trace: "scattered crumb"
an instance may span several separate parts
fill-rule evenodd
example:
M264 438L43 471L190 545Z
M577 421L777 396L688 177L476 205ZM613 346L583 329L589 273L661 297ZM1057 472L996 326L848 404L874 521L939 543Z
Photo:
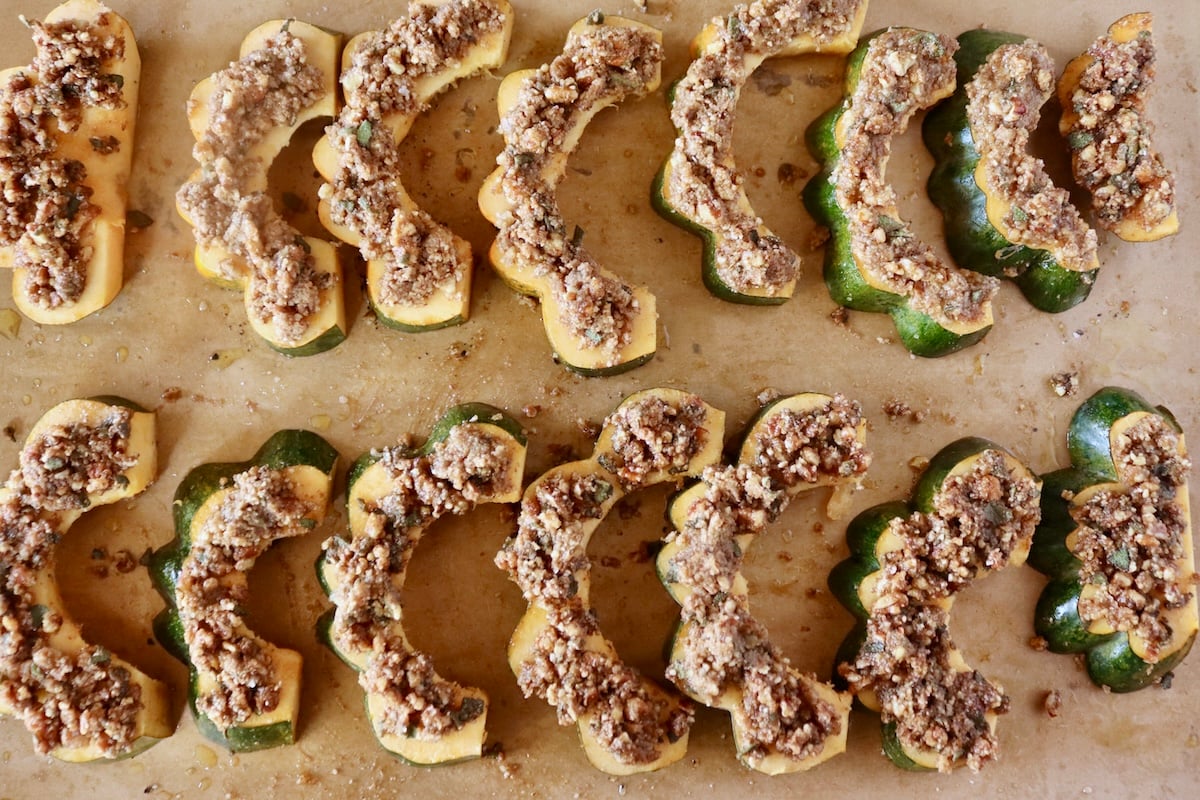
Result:
M1174 675L1173 671L1168 671L1158 679L1158 685L1164 690L1169 690L1172 686Z
M535 418L541 413L542 409L541 405L529 404L522 407L522 412L525 417L529 419Z
M593 421L582 418L577 418L576 425L579 431L585 438L594 440L599 434L601 430L601 425Z
M1062 705L1061 693L1057 690L1050 690L1045 695L1043 702L1044 709L1050 718L1057 718L1060 712Z
M825 226L818 226L813 229L807 241L807 246L810 252L814 252L824 247L831 237L831 232L829 228Z
M11 442L16 442L17 440L15 424L8 424L3 429L3 435Z
M929 464L929 458L922 456L918 456L909 460L908 465L911 470L919 472L925 470Z
M1044 637L1038 636L1030 637L1028 644L1031 649L1040 652L1044 652L1048 650L1048 642Z
M450 345L448 352L450 357L454 360L459 361L465 361L470 355L470 347L468 343L460 341L456 341Z
M756 396L756 401L760 407L764 407L780 398L782 394L779 390L769 387L759 391Z
M914 423L919 423L924 421L928 415L928 412L924 410L915 410L907 403L896 398L888 399L881 408L888 418L893 420L906 419Z
M598 562L600 566L611 569L616 569L620 568L622 563L620 559L614 556L608 555L599 557Z
M1051 375L1050 382L1051 387L1057 396L1062 397L1070 397L1076 394L1079 388L1079 377L1077 372L1062 372Z
M179 400L182 396L182 388L175 386L165 388L161 394L161 400L167 403L173 403Z
M843 306L839 306L829 313L829 317L834 323L836 325L840 327L848 327L849 315L849 310Z
M797 165L787 162L782 162L777 169L777 179L780 184L787 186L791 186L799 180L807 179L809 175L808 171Z

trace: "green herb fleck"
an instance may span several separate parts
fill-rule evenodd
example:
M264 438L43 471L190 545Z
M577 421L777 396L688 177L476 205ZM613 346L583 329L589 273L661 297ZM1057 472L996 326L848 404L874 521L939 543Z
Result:
M456 711L452 712L450 716L456 727L460 728L465 724L477 718L483 713L485 706L483 700L476 698L468 697L463 699L461 707Z
M109 664L111 660L111 654L103 647L97 647L90 659L91 664L99 666Z
M1129 571L1131 566L1132 558L1130 551L1127 547L1121 547L1108 554L1107 559L1108 564L1117 569L1123 571Z
M65 461L61 458L57 457L49 457L42 463L47 470L54 471L62 469L65 465Z
M584 229L578 225L576 225L571 239L571 248L576 251L581 246L585 233Z
M369 120L365 120L357 127L356 134L356 140L359 145L363 147L367 147L371 140L373 133L373 126Z
M1067 136L1067 141L1070 148L1074 150L1079 150L1094 142L1094 136L1091 132L1085 131L1073 131Z
M592 25L604 25L606 17L602 10L596 9L587 15L587 24Z
M118 73L103 75L103 79L116 85L119 89L124 87L124 83L125 81L124 76Z
M865 642L862 648L862 653L867 654L879 654L884 652L884 644L882 640L878 639L872 639L872 640Z
M593 499L597 504L601 504L608 500L612 495L614 490L612 485L606 481L597 481L594 488Z
M315 528L318 522L314 519L305 517L299 520L299 525L304 528L311 530Z
M728 18L727 27L730 37L737 38L743 34L744 28L741 19L735 14L731 14Z
M535 156L531 153L525 152L517 152L512 155L513 162L518 166L523 167L529 166L533 164L535 160Z
M34 629L41 629L47 616L51 611L46 605L36 604L30 607L30 614L32 625Z
M1029 217L1026 211L1018 206L1012 206L1011 215L1014 222L1018 224L1023 224L1028 221Z

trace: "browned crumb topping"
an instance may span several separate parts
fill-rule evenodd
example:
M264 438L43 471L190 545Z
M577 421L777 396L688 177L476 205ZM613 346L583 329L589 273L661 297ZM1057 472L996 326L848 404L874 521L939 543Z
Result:
M20 462L0 494L0 705L20 717L32 734L40 754L60 748L95 746L105 758L127 754L135 739L137 716L141 709L141 691L125 668L113 663L110 654L102 647L87 645L74 654L61 653L49 640L65 622L59 613L35 602L35 588L43 573L54 570L54 547L59 542L58 513L86 508L88 494L105 492L120 484L132 463L125 453L128 441L128 410L118 409L93 429L76 425L51 429L21 452Z
M762 59L774 56L803 34L813 37L818 43L828 42L849 30L863 0L768 0L737 6L728 17L715 19L711 24L714 35L673 90L672 121L678 133L668 164L669 178L662 190L674 211L717 233L712 261L721 281L736 291L761 290L774 294L799 275L800 258L763 225L763 221L748 208L743 189L744 180L734 161L733 131L737 101L752 68Z
M884 723L895 723L898 740L907 748L936 752L939 769L947 770L963 758L973 771L997 757L998 743L988 724L987 714L1004 714L1010 705L1007 696L977 671L952 665L955 646L948 631L948 612L938 604L963 589L982 573L1004 567L1014 552L1027 548L1040 517L1040 490L1036 480L1013 471L1002 452L988 449L979 455L969 472L948 478L934 497L932 513L915 512L911 517L892 519L887 533L899 538L903 546L884 554L874 589L877 599L871 607L864 642L854 660L838 667L855 692L873 691L880 702Z
M1051 690L1045 693L1043 700L1043 706L1047 716L1053 719L1058 717L1061 711L1062 705L1061 693L1057 690Z
M108 72L124 55L126 40L111 32L111 13L103 7L95 23L66 20L54 23L29 22L37 52L28 68L11 73L0 86L0 247L14 247L14 266L29 271L23 288L29 298L42 307L55 308L76 302L84 291L93 248L84 242L86 230L102 210L91 202L92 188L86 184L87 171L83 161L59 156L56 134L76 131L89 108L115 109L124 106L122 76ZM113 150L97 149L101 156Z
M265 191L250 189L249 181L263 166L249 149L275 127L294 124L300 112L320 99L323 90L321 70L309 64L303 40L283 29L258 48L214 75L207 128L192 151L201 168L177 193L177 204L192 224L197 243L207 246L220 245L247 264L251 285L251 313L262 323L269 324L282 342L299 342L311 317L320 310L322 292L330 286L331 276L316 269L314 258L300 233L284 220ZM238 266L222 264L230 279L241 279Z
M871 40L855 91L847 100L837 131L845 138L830 180L834 184L836 203L846 217L852 254L865 277L892 292L907 297L912 308L943 324L982 324L999 286L998 279L948 265L898 217L896 193L884 176L894 137L904 131L914 114L949 93L954 87L956 70L953 55L959 44L948 36L907 29L892 29Z
M1128 491L1101 490L1071 512L1077 524L1073 553L1081 560L1080 582L1093 588L1080 596L1079 614L1086 621L1104 620L1116 629L1135 635L1144 642L1145 660L1156 663L1162 649L1171 643L1174 633L1166 614L1189 603L1194 595L1193 579L1185 560L1186 513L1179 502L1179 492L1186 484L1191 462L1183 452L1179 434L1158 415L1148 415L1117 436L1112 448L1118 476Z
M577 599L550 609L548 623L538 634L531 658L522 663L517 679L524 694L539 696L556 706L560 724L573 724L586 715L588 728L603 749L624 764L647 764L658 758L664 746L685 736L693 721L693 711L687 704L677 705L650 689L640 673L620 661L615 655L589 648L589 640L601 635L594 617Z
M401 587L410 556L428 525L446 514L464 514L481 501L512 491L512 451L501 437L471 425L458 425L426 455L414 455L408 448L390 448L380 455L392 488L384 497L362 509L368 514L364 528L348 541L335 537L325 542L327 565L337 577L331 597L337 609L331 633L338 647L348 652L370 652L358 681L367 693L384 698L383 713L374 722L386 734L434 739L479 717L485 711L482 701L464 696L461 686L436 675L431 658L408 647L398 627L402 618Z
M312 526L308 515L315 511L311 502L297 495L295 487L283 471L256 465L234 476L228 493L195 533L177 583L175 595L191 663L208 684L197 696L196 708L222 730L247 721L251 716L272 712L278 705L281 687L271 655L263 642L247 630L242 610L249 594L245 574L275 540L304 534Z
M704 427L707 416L706 406L700 398L693 395L676 405L652 394L636 403L622 405L605 420L604 427L612 429L611 452L599 456L600 465L616 475L625 486L638 486L643 484L650 473L662 471L682 473L707 441L707 431Z
M402 159L399 146L385 120L394 115L414 115L428 107L417 99L415 82L461 60L485 37L501 29L505 21L501 5L487 0L457 0L443 5L413 5L410 17L395 20L387 30L375 34L355 48L350 67L341 75L347 103L327 134L339 160L333 180L321 188L321 197L329 202L331 220L361 236L360 250L364 258L387 261L380 297L387 304L421 304L449 281L457 282L472 265L458 258L461 240L423 211L411 207L396 179Z
M737 537L758 534L783 511L796 487L833 479L862 476L871 460L857 432L862 422L860 406L838 394L824 407L802 414L789 410L775 411L755 437L753 462L732 467L711 467L704 472L705 494L688 509L684 527L668 536L668 542L678 542L678 551L667 566L671 581L691 590L683 604L681 654L667 669L668 678L712 706L730 686L742 689L742 703L733 713L749 760L760 759L773 750L799 760L819 753L828 737L838 734L841 723L834 707L811 688L814 677L802 678L769 640L766 629L751 616L747 596L731 594L744 559Z
M1051 375L1050 382L1052 390L1060 397L1067 397L1074 396L1078 391L1080 382L1078 373L1074 372L1062 372Z
M1151 144L1152 128L1146 113L1145 98L1155 78L1155 52L1150 30L1144 30L1129 42L1118 43L1108 36L1100 37L1086 52L1091 61L1079 77L1079 84L1070 97L1071 108L1078 117L1067 136L1072 152L1075 178L1092 193L1097 220L1101 226L1111 230L1125 221L1133 221L1148 231L1166 220L1174 210L1175 194L1174 179Z
M552 293L561 310L559 321L583 348L605 352L612 364L618 363L617 351L629 344L640 307L630 287L601 268L581 245L581 231L569 232L558 205L556 192L561 173L552 163L563 156L568 134L598 109L644 93L656 77L663 58L662 46L650 30L592 24L568 40L563 52L524 81L516 104L500 119L499 128L506 146L496 160L503 173L500 187L508 206L499 216L496 246L507 262L532 265L535 274L550 279Z
M966 112L973 140L986 166L987 189L1005 200L1011 206L1003 221L1007 240L1017 244L1051 250L1063 268L1079 272L1094 269L1097 262L1097 234L1083 220L1064 189L1055 186L1045 171L1044 163L1027 152L1030 137L1037 128L1041 107L1055 90L1055 64L1044 47L1031 39L1022 43L1002 45L989 56L967 87L968 102Z

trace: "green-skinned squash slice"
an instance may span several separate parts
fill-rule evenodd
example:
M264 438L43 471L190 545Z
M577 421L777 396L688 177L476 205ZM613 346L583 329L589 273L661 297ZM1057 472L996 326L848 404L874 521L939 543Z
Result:
M927 184L930 198L943 214L946 243L957 265L991 276L1013 280L1033 306L1048 312L1060 312L1085 300L1094 283L1098 265L1096 235L1082 219L1065 190L1054 186L1041 161L1026 153L1030 136L1038 125L1040 107L1054 92L1054 63L1042 46L1018 34L975 28L960 35L957 54L958 87L953 96L928 114L922 127L924 142L937 161Z
M1035 537L1029 563L1051 578L1038 601L1034 627L1053 652L1084 654L1089 676L1095 684L1116 692L1130 692L1158 682L1182 661L1195 641L1198 625L1194 554L1187 481L1190 466L1182 432L1173 415L1129 390L1110 386L1097 392L1076 411L1067 434L1072 466L1046 475L1042 522Z
M568 159L592 118L606 107L655 90L661 80L662 33L646 24L596 12L572 25L562 54L540 69L515 71L506 77L498 90L499 126L506 147L497 158L498 167L483 183L478 200L482 214L499 229L488 256L500 277L516 291L539 299L543 324L555 358L572 371L588 377L614 375L640 366L653 358L657 344L656 298L647 288L631 286L595 262L582 245L583 227L576 226L571 233L558 207L557 188L565 175Z
M674 148L654 180L651 193L652 205L666 219L703 239L702 274L706 288L722 300L753 305L780 305L793 295L801 258L761 221L746 195L734 156L733 120L741 89L754 71L768 58L818 53L845 54L854 50L867 12L867 0L830 10L804 0L738 6L727 15L710 21L691 42L692 61L685 76L672 86L669 97L676 134ZM795 11L787 26L781 26L773 14Z
M13 268L12 298L20 312L39 324L71 323L110 305L123 286L124 235L137 112L141 62L133 32L125 19L95 0L70 0L51 11L42 24L32 23L40 55L31 66L0 70L0 86L9 87L3 112L21 120L8 126L4 169L6 192L0 203L6 223L0 227L0 268ZM70 68L57 64L55 47L83 50ZM75 87L89 87L85 92L61 92L64 76ZM90 30L89 43L81 45L74 34ZM37 109L15 112L16 105ZM35 173L41 181L28 180Z
M405 190L396 171L401 143L419 115L428 109L433 99L460 79L501 66L506 59L514 18L510 4L504 0L420 0L409 5L409 18L396 20L387 30L360 34L349 42L342 55L342 84L346 102L337 120L317 144L312 159L325 181L318 210L322 222L331 233L360 250L366 260L368 300L378 320L387 326L409 332L435 330L464 322L468 318L473 270L470 244L422 211ZM380 63L400 66L381 79L371 77ZM430 48L432 56L409 52L411 44Z
M851 557L837 565L829 576L830 591L857 621L838 652L838 674L864 706L881 713L884 753L900 768L950 770L964 763L975 771L996 757L999 745L995 732L997 717L1008 710L1008 696L969 665L949 635L949 617L955 595L987 572L1025 562L1040 513L1041 482L1010 453L983 439L965 438L948 445L932 458L908 501L889 502L868 509L852 519L846 534Z
M167 687L103 647L85 642L80 625L66 611L56 577L54 546L76 520L90 508L117 503L141 492L156 478L155 416L119 397L70 400L51 408L32 428L21 453L20 464L0 490L0 715L20 718L32 732L37 750L67 762L111 761L136 755L174 732Z
M603 635L590 601L590 563L586 550L592 535L616 503L628 493L644 487L694 476L720 459L725 413L680 390L657 388L631 394L607 419L590 458L553 467L526 488L515 534L506 541L495 561L521 589L528 606L509 643L508 661L525 696L539 695L556 708L560 725L575 724L588 762L612 776L654 771L684 757L692 716L691 706L624 663L609 640Z
M830 231L824 266L825 283L836 303L855 310L890 314L903 345L916 355L936 358L980 341L993 324L992 299L999 285L994 278L959 269L942 261L926 243L920 241L899 215L895 193L884 177L893 137L903 132L914 113L949 96L955 88L954 39L905 27L876 32L859 44L847 63L846 100L816 120L807 130L807 145L823 169L806 184L803 195L807 211Z
M403 628L402 597L408 563L418 542L440 516L465 513L482 503L511 503L520 500L527 443L519 423L492 406L473 402L447 410L420 450L400 447L366 453L355 462L348 480L349 539L336 536L328 540L318 564L319 580L336 607L319 622L320 637L342 660L358 672L372 729L384 749L413 766L448 764L482 756L488 700L482 689L462 686L435 673L430 657L411 646Z
M735 465L707 470L702 480L673 497L666 515L673 527L656 561L658 576L681 608L681 618L670 643L667 677L694 701L731 712L736 755L745 766L772 775L809 769L845 751L852 696L795 669L769 640L764 626L753 618L749 608L748 585L740 567L747 548L784 509L792 496L824 485L834 488L829 510L834 517L855 490L871 459L864 446L867 425L857 405L841 397L807 393L782 398L765 407L746 430Z
M1069 62L1058 83L1058 94L1062 109L1059 128L1072 150L1072 171L1077 182L1091 193L1097 224L1129 242L1154 241L1177 233L1179 228L1174 177L1150 142L1153 129L1147 114L1146 99L1154 82L1156 54L1152 36L1152 13L1139 11L1118 19L1087 51Z
M300 703L302 660L300 653L267 642L247 626L242 608L248 596L247 576L255 560L276 540L305 534L318 526L327 512L339 455L323 438L309 431L283 430L271 436L251 458L244 462L203 464L189 472L177 489L174 502L175 539L151 556L152 579L168 605L154 620L155 635L162 645L189 668L188 702L198 728L209 739L235 752L262 750L295 742Z
M280 217L266 191L271 164L304 122L337 115L337 79L343 36L297 20L269 20L251 31L242 42L239 60L197 84L188 100L188 122L197 143L192 152L200 165L176 195L177 211L193 229L196 241L194 263L201 276L225 288L241 291L251 328L272 348L288 356L309 356L329 350L344 341L347 330L342 270L336 246L324 240L303 236ZM262 94L272 93L272 103L263 102ZM266 87L257 83L266 75Z

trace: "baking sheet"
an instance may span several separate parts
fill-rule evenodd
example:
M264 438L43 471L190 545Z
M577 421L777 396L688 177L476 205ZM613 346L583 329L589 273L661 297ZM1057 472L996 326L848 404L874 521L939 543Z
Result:
M192 84L232 59L243 34L267 18L293 16L350 34L380 27L405 10L404 2L126 2L118 6L136 30L145 65L131 205L154 218L152 227L129 235L125 290L107 310L68 327L41 327L24 319L14 339L0 337L0 421L17 439L0 438L0 469L15 465L19 443L42 411L70 397L118 393L159 411L161 475L152 489L130 502L86 514L59 548L59 574L69 608L90 636L171 685L180 719L176 734L134 760L107 765L71 767L36 755L21 724L0 719L0 798L69 797L343 797L377 795L532 797L882 796L933 793L946 797L1191 797L1200 749L1200 656L1177 668L1172 687L1116 697L1094 688L1074 659L1031 650L1033 605L1044 579L1028 568L1009 569L979 582L956 603L952 630L969 661L1008 690L1013 708L998 724L1003 758L979 774L903 774L880 755L878 718L854 711L847 753L808 773L768 779L735 761L726 714L700 708L686 759L653 775L614 778L595 771L547 704L522 698L503 658L507 637L524 609L519 592L490 561L514 523L512 510L490 507L439 525L414 555L405 596L408 632L446 675L489 692L489 758L436 770L406 767L376 747L354 675L315 640L313 625L326 604L311 568L323 539L345 525L344 507L310 536L277 545L252 574L252 622L266 637L305 653L303 714L296 746L234 756L201 738L183 707L185 669L153 642L150 621L161 606L142 567L123 574L112 563L122 549L136 556L171 540L171 496L185 472L203 462L244 458L278 428L307 426L325 435L346 458L427 431L446 406L468 400L492 402L522 419L530 434L530 477L564 457L591 450L579 421L596 422L633 390L662 384L687 389L729 412L732 431L752 415L760 390L844 392L864 404L876 461L852 511L907 494L914 474L908 463L965 434L993 437L1042 472L1065 463L1064 429L1077 404L1102 385L1122 384L1172 408L1187 431L1197 431L1197 209L1199 29L1180 3L1158 0L1133 8L1111 0L971 4L945 0L873 0L865 30L898 23L955 34L980 24L1037 35L1062 66L1124 12L1154 10L1160 84L1151 101L1159 148L1177 173L1183 232L1167 241L1134 246L1101 234L1102 273L1088 302L1058 316L1034 312L1011 285L1000 292L995 328L981 345L936 361L914 359L895 341L889 318L851 312L848 327L835 326L799 193L804 181L781 181L781 164L812 174L802 129L839 96L843 59L814 57L767 62L766 79L751 82L738 109L737 154L753 201L770 226L807 257L795 299L776 309L721 304L699 282L700 242L653 214L647 188L672 139L663 91L600 116L586 132L562 191L565 217L587 230L587 245L606 265L659 296L659 354L651 364L614 379L579 379L552 363L537 313L480 266L469 323L425 335L399 335L364 317L362 299L352 291L350 339L330 353L297 361L277 356L248 331L239 296L204 283L190 265L191 234L173 211L173 193L193 167L183 105ZM404 181L416 199L485 252L493 233L473 201L498 149L494 95L503 73L540 64L559 50L568 25L597 6L596 0L514 0L518 16L509 61L497 74L470 80L445 95L409 136ZM826 573L845 555L843 523L825 519L820 497L798 499L749 552L753 607L795 665L825 675L851 620L824 589ZM638 495L603 524L594 543L595 599L603 627L629 662L661 677L661 647L677 611L655 580L645 547L661 535L665 489ZM688 39L731 3L651 0L604 5L664 29L667 49L664 87L686 69ZM907 216L938 247L940 226L922 188L931 163L914 128L899 146L890 169ZM7 64L27 63L33 49L15 15L45 16L50 2L5 0L0 5L0 49ZM279 186L313 202L311 172L299 147L273 172ZM1080 395L1059 399L1048 380L1062 370L1080 374ZM882 407L894 399L927 413L922 421L889 418ZM1062 710L1051 720L1041 703L1051 688L1062 693ZM1048 139L1043 154L1061 176L1063 157Z

